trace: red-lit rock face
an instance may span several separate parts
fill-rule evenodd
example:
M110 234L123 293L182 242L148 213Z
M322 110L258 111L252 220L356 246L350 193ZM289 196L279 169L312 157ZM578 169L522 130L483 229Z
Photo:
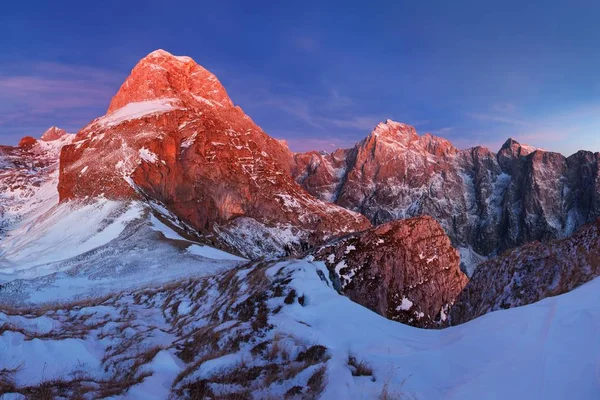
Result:
M200 231L212 233L216 227L223 228L239 217L250 217L265 225L302 231L307 245L331 236L369 227L369 223L363 216L314 199L290 177L291 153L285 145L267 135L238 107L234 107L216 77L186 57L176 57L159 50L140 61L111 103L108 114L94 121L78 133L72 146L66 146L61 155L59 192L61 200L99 196L120 199L147 197L161 202L181 219Z
M337 287L351 299L390 319L420 327L438 327L444 324L450 307L469 280L460 270L458 252L452 247L449 239L439 224L432 217L418 217L405 220L387 223L360 233L350 235L316 251L316 258L326 262L334 282L338 281Z

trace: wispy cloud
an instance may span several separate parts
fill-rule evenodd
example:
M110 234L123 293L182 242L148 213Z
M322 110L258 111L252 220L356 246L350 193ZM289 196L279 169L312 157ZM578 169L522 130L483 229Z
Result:
M382 119L376 116L351 116L346 119L334 118L319 118L322 123L326 125L332 125L336 127L345 128L349 128L363 131L368 132L374 128Z
M352 139L346 139L338 137L318 138L313 137L297 138L292 137L292 138L286 140L289 146L293 151L297 152L320 151L326 151L330 152L342 148L350 148L354 146L357 141Z
M225 83L234 102L242 106L268 134L286 139L293 151L322 150L331 150L342 147L350 147L363 138L380 122L392 116L368 113L361 109L360 102L345 94L343 88L322 82L317 90L307 93L301 88L291 86L273 79L267 80L261 77L238 76ZM233 74L223 71L226 77Z
M596 151L600 150L600 103L586 103L568 107L566 105L564 111L528 116L526 111L518 109L511 104L502 108L495 105L490 108L496 112L471 113L467 114L468 119L482 122L483 133L466 135L470 138L464 142L474 146L479 139L481 143L488 143L494 146L510 136L522 143L569 155L581 149ZM464 133L475 129L472 127Z
M467 116L471 118L476 120L489 122L493 122L512 125L523 126L533 126L533 123L529 121L521 119L508 117L508 116L497 114L475 113L467 113Z
M455 128L453 127L441 127L443 128L436 129L429 132L430 133L437 136L443 136L448 134L454 131Z
M121 73L84 66L65 65L54 63L34 63L20 66L7 66L4 73L0 73L0 133L3 137L2 142L13 142L23 135L40 135L39 130L52 125L58 125L72 131L81 128L85 123L103 113L124 77Z

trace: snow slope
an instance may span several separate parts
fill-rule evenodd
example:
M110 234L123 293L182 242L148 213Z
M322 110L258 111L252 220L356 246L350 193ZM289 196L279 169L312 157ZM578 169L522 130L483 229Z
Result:
M283 315L277 325L285 326L299 320L309 324L310 328L298 323L294 328L331 349L333 365L329 369L330 382L324 394L323 399L356 398L374 398L381 389L381 383L357 380L347 373L347 368L343 362L349 352L359 355L373 366L376 376L383 380L391 374L390 386L396 390L414 394L419 399L595 399L600 398L600 381L598 375L600 364L600 278L569 293L523 307L491 313L466 324L438 331L426 331L394 323L351 303L347 298L333 295L307 267L298 271L293 284L298 292L307 294L309 305Z
M182 237L172 229L157 219L148 205L140 202L120 202L101 198L88 202L73 201L49 206L45 202L39 209L24 214L24 219L13 227L0 242L0 303L40 303L71 300L91 296L98 296L127 289L131 290L150 285L159 285L169 281L212 274L245 263L245 259ZM54 199L51 195L48 201L52 205Z
M130 206L119 202L102 199L89 203L80 204L74 202L58 204L43 214L35 216L10 232L0 244L0 264L2 273L12 273L38 265L70 258L83 253L105 244L119 235L127 223L134 219L139 217L142 211L142 204L134 204Z
M322 399L375 399L385 392L392 398L443 399L600 399L599 369L600 365L600 278L569 293L526 306L492 313L463 325L439 331L417 329L388 320L337 294L327 279L325 265L309 258L268 264L260 263L201 280L187 280L158 289L136 291L96 302L88 300L80 306L47 312L1 313L0 370L22 365L11 378L22 393L45 380L62 378L79 369L98 387L122 387L119 373L129 368L136 373L145 372L124 391L114 394L113 398L150 399L179 398L190 396L190 392L219 395L242 393L248 398L283 398L285 394L295 391L305 398L319 385L319 372L326 366ZM349 361L350 355L374 370L364 376L354 376ZM128 355L139 362L128 365ZM45 334L46 340L35 338Z

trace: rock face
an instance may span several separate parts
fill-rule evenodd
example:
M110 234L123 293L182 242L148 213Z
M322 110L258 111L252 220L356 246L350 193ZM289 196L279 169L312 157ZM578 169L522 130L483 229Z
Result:
M418 217L404 220L389 222L363 232L349 235L321 248L315 253L315 257L326 262L332 281L337 283L337 289L354 301L390 319L414 326L427 328L443 326L450 307L469 280L459 268L459 254L451 245L450 241L439 224L432 217Z
M388 120L378 125L368 137L350 149L324 154L314 152L295 155L292 171L297 181L316 197L364 214L375 224L420 215L430 215L440 222L455 246L461 250L464 267L470 274L477 260L532 241L565 237L573 233L576 228L600 216L600 181L599 168L600 154L581 151L567 158L557 153L548 152L523 145L509 138L497 154L483 147L459 150L446 140L427 134L420 137L411 126Z
M548 297L568 292L600 275L600 218L593 223L586 225L569 238L551 241L546 243L534 242L508 252L481 265L459 297L457 303L451 308L451 321L453 325L463 323L492 311L526 305Z
M139 62L111 102L107 115L93 121L78 133L72 146L65 147L61 155L59 191L61 200L101 196L116 199L143 197L167 207L183 221L202 233L235 247L246 257L278 256L297 251L337 235L368 228L371 223L361 215L315 199L294 181L290 174L291 152L283 143L268 136L238 107L234 106L216 77L187 57L177 57L158 49Z

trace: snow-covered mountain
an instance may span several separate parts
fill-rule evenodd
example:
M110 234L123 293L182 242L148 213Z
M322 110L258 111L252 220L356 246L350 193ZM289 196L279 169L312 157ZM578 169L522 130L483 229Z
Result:
M289 174L291 154L287 146L265 134L239 107L235 107L216 77L187 57L177 57L158 49L139 62L113 99L106 115L93 121L78 133L73 144L65 147L61 156L59 191L61 201L101 196L117 200L152 199L161 202L180 219L218 244L231 246L245 257L280 256L301 251L331 237L370 227L370 222L362 215L314 198L297 184Z
M292 154L285 144L265 134L229 97L216 77L191 59L156 50L140 61L112 100L106 113L73 135L53 126L38 139L26 136L16 147L0 145L0 398L229 399L364 399L599 398L596 363L600 356L599 325L600 220L571 233L600 214L598 164L600 155L582 151L568 158L508 141L497 155L484 148L457 150L449 141L429 135L419 136L411 126L387 120L353 148L332 153ZM460 265L470 273L486 257L469 282ZM500 251L529 243L495 257Z
M0 303L16 304L67 301L160 283L183 277L202 276L238 265L247 260L217 249L206 246L202 239L159 203L139 200L113 200L103 196L59 202L59 156L63 147L70 144L76 136L51 127L39 140L29 137L24 138L17 147L6 146L0 147L0 224ZM85 172L79 178L85 180Z
M293 173L297 181L318 198L335 203L366 216L375 224L418 215L430 215L438 220L462 254L463 268L470 276L478 263L505 250L533 241L567 237L578 228L600 216L600 153L581 151L569 157L522 145L509 138L497 154L481 146L460 151L447 140L427 134L419 136L413 127L389 120L378 125L369 136L350 149L336 151L329 154L315 152L296 154Z
M292 153L281 143L262 132L240 108L234 106L216 77L190 59L158 50L141 59L113 99L106 115L94 120L74 136L56 128L49 129L40 140L25 137L20 147L11 150L22 165L29 165L28 158L40 154L39 148L45 143L54 143L53 152L42 152L49 167L40 172L40 184L32 184L31 201L38 201L43 193L43 205L21 210L18 224L12 225L0 245L1 298L11 302L38 302L64 300L107 293L112 289L128 290L138 285L155 284L180 277L208 274L237 265L223 251L252 259L297 254L345 235L361 231L371 226L364 216L314 198L297 184L291 176ZM424 322L438 317L441 309L454 301L465 281L451 290L434 294L428 284L408 289L409 284L381 288L392 300L408 296L418 309L426 310L427 317L414 319L414 325L427 326ZM450 254L454 264L450 266L433 263L430 275L447 270L462 275L454 266L458 258L441 231L444 249L429 246L428 251ZM388 258L411 246L409 238L394 238L376 251ZM196 259L185 249L197 248L203 244L222 250L202 250L220 254L216 262ZM439 227L432 220L415 221L423 233ZM9 167L3 182L10 183L17 170ZM392 227L393 233L406 226L402 221ZM178 232L165 236L161 226ZM24 176L34 176L28 166ZM417 270L417 263L405 266Z

